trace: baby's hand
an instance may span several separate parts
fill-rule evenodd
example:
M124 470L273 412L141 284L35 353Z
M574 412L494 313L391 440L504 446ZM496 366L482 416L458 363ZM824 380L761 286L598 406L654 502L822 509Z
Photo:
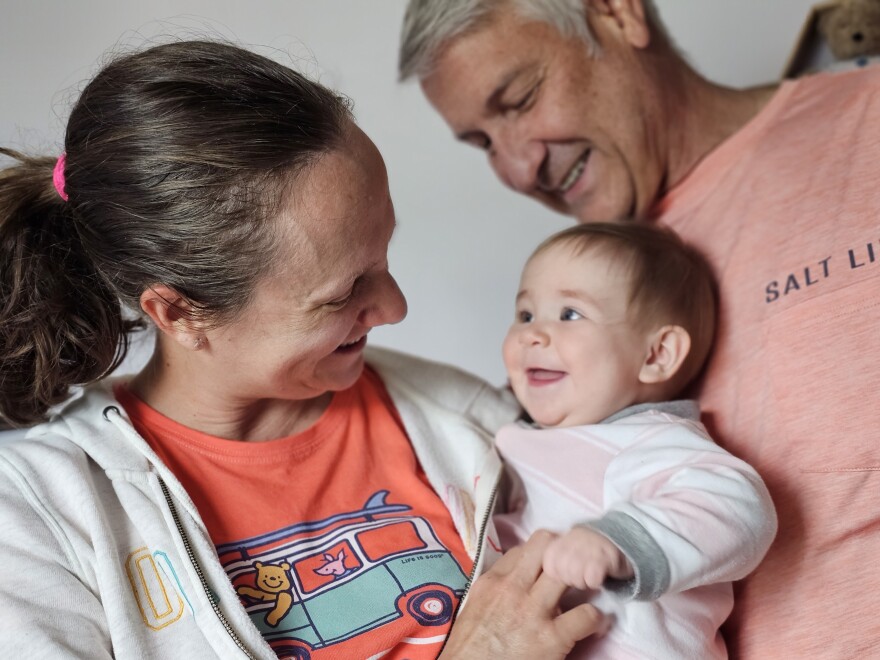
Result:
M571 587L579 589L599 589L606 578L629 579L633 577L633 569L623 553L611 541L601 534L591 529L583 527L576 527L552 541L545 550L543 557L543 572Z

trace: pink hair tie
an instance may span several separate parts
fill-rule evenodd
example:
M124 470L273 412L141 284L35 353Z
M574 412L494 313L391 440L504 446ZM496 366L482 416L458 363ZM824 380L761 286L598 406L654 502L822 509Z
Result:
M59 195L65 202L68 201L68 195L65 190L65 179L64 172L66 161L66 153L62 153L59 157L55 165L53 172L53 183L56 190Z

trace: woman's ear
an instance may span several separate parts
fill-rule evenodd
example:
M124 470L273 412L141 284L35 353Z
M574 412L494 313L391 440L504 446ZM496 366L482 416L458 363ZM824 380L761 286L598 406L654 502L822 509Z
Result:
M647 354L639 375L640 382L646 384L655 384L669 381L679 371L691 348L691 339L689 334L682 326L668 325L661 328L652 335Z
M162 284L156 284L147 289L141 294L140 301L141 308L151 319L159 331L189 350L201 350L207 346L207 339L204 332L194 320L193 306L186 298L170 287Z
M642 0L585 0L588 11L592 11L599 17L610 21L628 44L639 49L646 49L651 43L651 29Z

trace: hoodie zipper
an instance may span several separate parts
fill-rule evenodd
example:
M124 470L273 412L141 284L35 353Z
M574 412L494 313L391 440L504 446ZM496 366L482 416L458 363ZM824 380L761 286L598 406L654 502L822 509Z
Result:
M212 595L203 572L192 550L190 543L181 523L175 506L165 483L162 478L157 476L161 488L172 517L180 535L187 554L196 572L203 589L216 615L233 641L246 656L250 660L256 660L255 656L250 653L231 626Z
M437 657L441 655L448 641L452 628L455 623L460 610L468 594L473 582L476 578L476 574L482 552L487 526L494 507L498 489L497 484L492 490L486 511L483 517L478 538L477 548L475 554L473 565L458 605L450 621L450 633L447 633Z

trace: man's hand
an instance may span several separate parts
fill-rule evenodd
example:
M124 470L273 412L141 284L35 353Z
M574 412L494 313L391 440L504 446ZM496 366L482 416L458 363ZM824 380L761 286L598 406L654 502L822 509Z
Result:
M538 531L524 544L509 551L488 571L475 581L470 591L466 606L456 620L441 659L446 660L484 660L488 658L505 658L510 659L539 657L543 660L562 660L578 641L604 629L606 625L603 616L592 605L584 604L564 613L559 612L558 602L565 589L565 585L543 573L541 567L543 555L555 536L545 531Z
M594 530L583 527L575 527L566 534L556 538L548 544L543 557L543 569L546 574L560 581L566 585L578 589L600 589L606 577L629 579L633 577L633 569L624 554L607 538Z

